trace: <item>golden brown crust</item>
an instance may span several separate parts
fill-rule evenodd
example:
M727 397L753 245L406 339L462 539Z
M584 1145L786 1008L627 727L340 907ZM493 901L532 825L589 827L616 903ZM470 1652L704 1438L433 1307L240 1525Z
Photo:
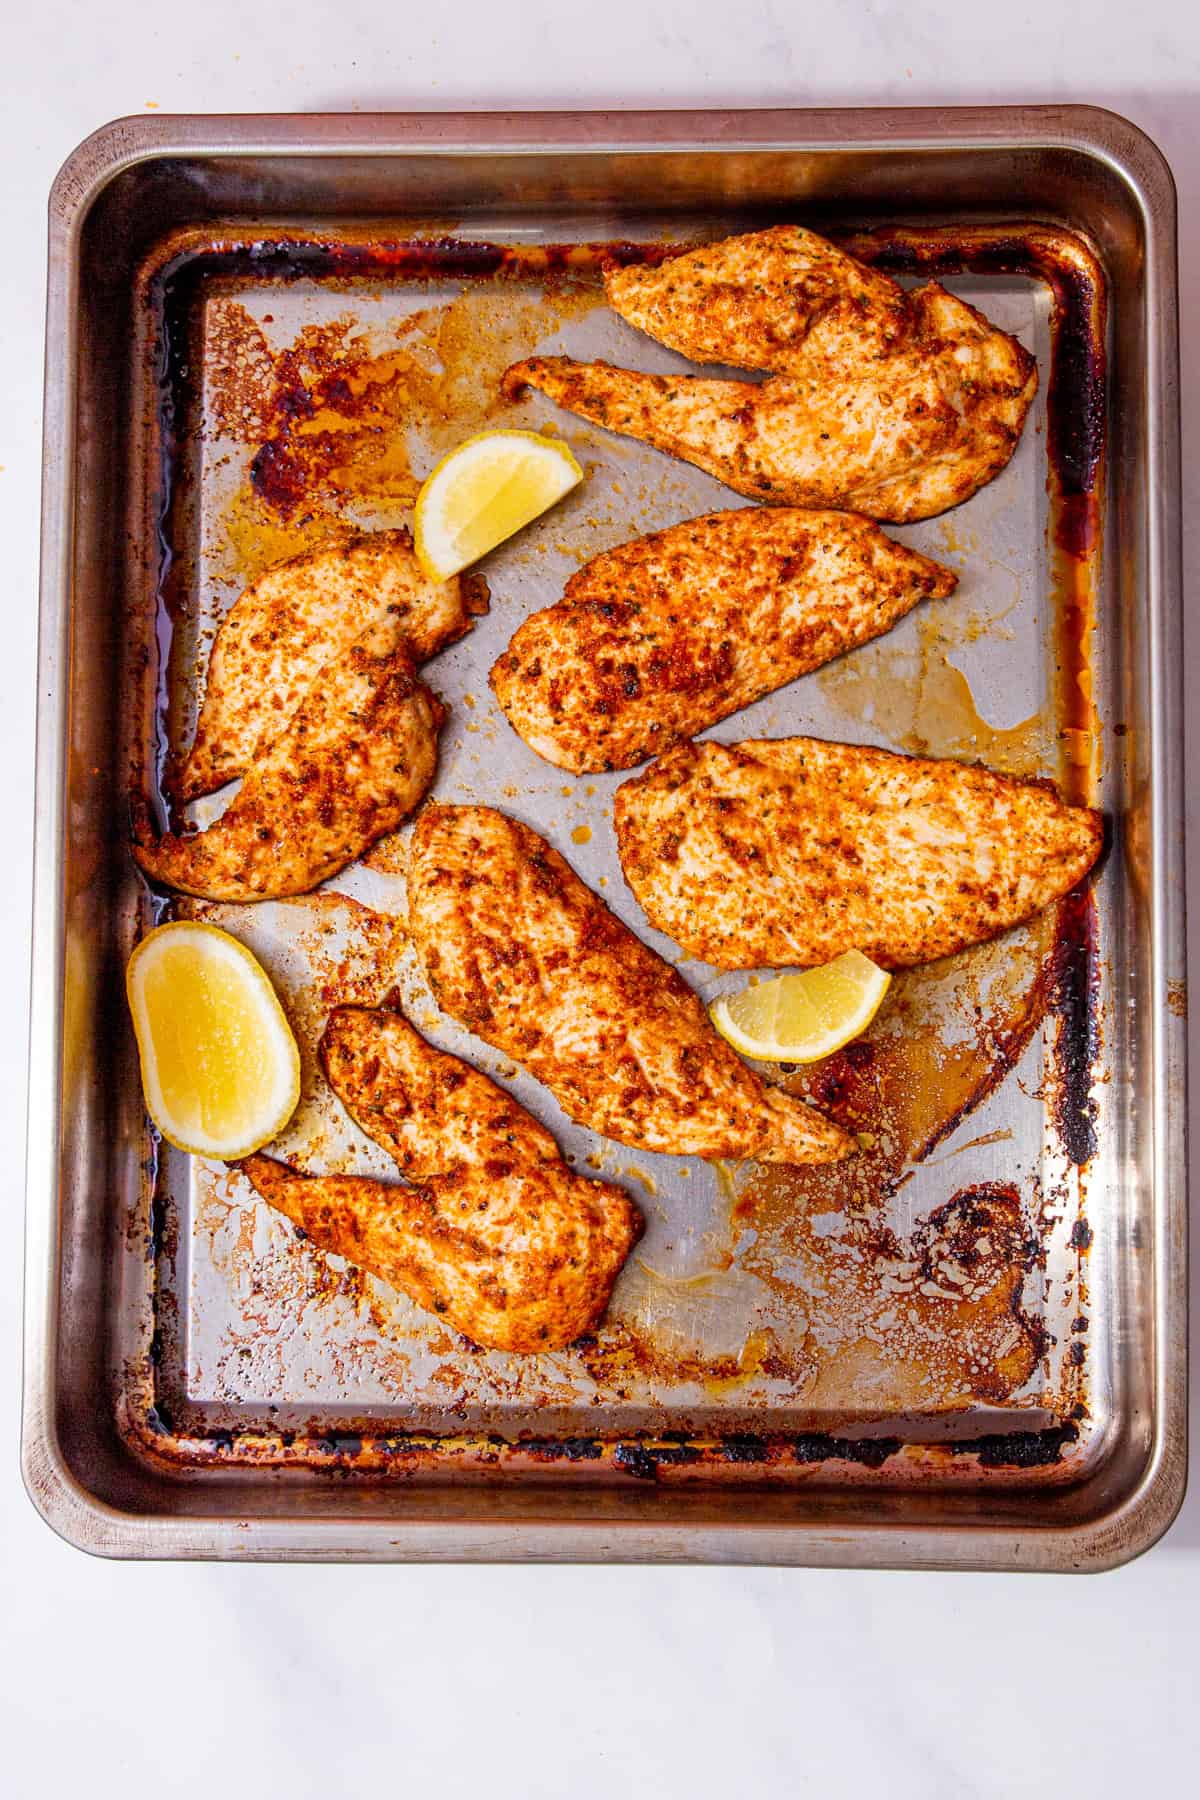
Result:
M910 295L796 227L731 239L648 269L629 269L609 277L609 296L622 316L691 356L776 371L762 383L673 375L649 375L563 357L533 357L506 370L503 388L512 396L528 384L593 422L689 461L752 499L812 507L834 507L898 522L930 517L964 500L997 474L1012 456L1037 386L1036 361L1016 340L934 282Z
M630 324L696 362L723 362L744 369L782 370L810 347L812 331L819 325L823 342L843 342L856 357L886 355L908 330L907 300L903 290L889 277L871 270L814 233L789 224L712 243L655 265L633 265L607 273L604 283L610 303Z
M195 740L173 788L181 800L209 793L246 772L256 758L280 733L324 669L339 660L372 622L391 618L400 629L413 664L421 664L470 629L473 614L486 609L486 589L474 578L455 578L446 583L431 582L419 567L407 529L371 532L308 552L267 569L242 594L223 619L213 645Z
M435 805L426 809L413 831L409 875L410 928L439 1004L479 1036L518 1061L548 1087L569 1116L615 1140L659 1153L800 1163L840 1160L856 1148L847 1134L800 1101L768 1084L746 1066L714 1031L702 1004L683 979L628 930L546 842L528 827L489 808Z
M306 893L351 862L410 813L428 789L436 769L438 731L445 713L439 701L415 676L397 622L390 618L374 623L306 695L281 734L257 758L227 810L205 831L136 844L132 854L148 877L181 891L216 900L252 901Z
M546 760L576 773L631 767L887 629L923 598L950 595L958 579L950 570L888 538L876 524L853 513L747 508L694 519L598 555L569 579L561 602L526 619L491 672L491 685L511 725Z
M1048 905L1086 876L1103 847L1103 817L1092 809L1068 806L1046 782L1025 781L972 766L805 738L723 745L707 742L680 746L617 790L614 823L625 877L651 922L696 957L725 968L817 965L854 947L887 968L926 962L997 935Z
M332 1013L320 1050L330 1083L359 1125L395 1157L409 1185L383 1183L366 1177L306 1177L265 1156L250 1157L241 1165L261 1196L292 1219L318 1247L344 1256L400 1289L484 1348L524 1352L560 1350L599 1323L624 1260L643 1229L641 1216L622 1190L577 1176L565 1165L551 1136L512 1099L472 1067L429 1046L397 1012L349 1007Z

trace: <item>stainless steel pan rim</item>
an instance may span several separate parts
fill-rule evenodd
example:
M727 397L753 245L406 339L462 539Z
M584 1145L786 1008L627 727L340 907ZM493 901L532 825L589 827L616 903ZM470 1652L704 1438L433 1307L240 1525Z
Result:
M83 1550L111 1556L401 1560L721 1561L776 1564L1099 1570L1128 1561L1162 1536L1182 1503L1186 1477L1186 1026L1165 995L1185 974L1181 769L1182 701L1178 381L1174 188L1157 147L1130 123L1098 107L1020 107L723 112L134 117L103 126L67 159L51 194L45 422L27 1199L23 1472L33 1503L56 1531ZM66 693L76 515L75 467L80 237L92 207L111 181L141 164L175 158L369 157L638 152L876 151L879 155L1028 150L1030 146L1078 154L1109 170L1127 191L1144 233L1146 463L1143 478L1145 564L1152 595L1145 655L1148 663L1152 854L1149 885L1154 1007L1151 1028L1154 1242L1154 1411L1149 1451L1136 1483L1104 1514L1057 1527L948 1518L914 1528L885 1515L868 1524L739 1524L649 1520L642 1495L631 1496L609 1520L564 1521L530 1495L508 1520L471 1519L467 1507L442 1516L437 1492L412 1490L394 1518L365 1518L350 1507L327 1506L319 1517L260 1510L206 1516L202 1507L155 1514L109 1505L78 1479L62 1449L58 1425L58 1348L61 1324L59 1207L61 1107Z

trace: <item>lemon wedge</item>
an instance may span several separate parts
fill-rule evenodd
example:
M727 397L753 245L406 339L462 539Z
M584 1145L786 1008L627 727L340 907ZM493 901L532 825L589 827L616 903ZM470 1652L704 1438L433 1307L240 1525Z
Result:
M852 949L826 965L786 974L745 989L735 995L718 997L709 1010L716 1029L739 1052L755 1059L807 1063L822 1059L860 1035L875 1017L890 985L891 976L859 951Z
M415 506L415 551L428 577L443 581L476 561L546 511L583 480L583 472L568 447L529 431L503 430L473 436L444 458L424 482Z
M184 1151L232 1160L250 1153L276 1136L293 1114L300 1095L300 1061L296 1042L270 980L252 953L226 932L204 923L178 922L155 928L136 947L127 966L126 988L140 1055L144 1094L149 1112L167 1140Z

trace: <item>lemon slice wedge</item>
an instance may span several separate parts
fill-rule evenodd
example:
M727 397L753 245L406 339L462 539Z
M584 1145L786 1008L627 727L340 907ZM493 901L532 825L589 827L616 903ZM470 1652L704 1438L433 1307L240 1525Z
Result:
M127 966L126 986L140 1057L146 1107L166 1139L187 1152L232 1160L250 1153L277 1135L293 1114L300 1095L300 1061L296 1041L267 974L249 950L226 932L204 923L178 922L155 928L136 947Z
M709 1010L716 1029L738 1051L751 1058L802 1064L821 1060L860 1035L874 1018L890 986L891 976L859 951L851 950L826 965L786 974L716 1000Z
M583 480L583 471L566 445L528 431L502 430L471 437L442 460L423 484L415 506L414 537L416 555L429 578L443 581L473 563L549 509Z

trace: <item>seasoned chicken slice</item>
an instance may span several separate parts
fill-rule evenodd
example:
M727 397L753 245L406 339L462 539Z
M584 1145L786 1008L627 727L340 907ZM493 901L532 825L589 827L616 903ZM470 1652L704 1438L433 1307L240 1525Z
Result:
M1022 780L961 763L913 758L870 748L798 737L725 746L710 742L681 745L617 790L613 820L626 879L651 922L696 957L722 968L823 964L853 947L887 968L927 962L993 936L1028 918L1070 889L1088 873L1103 847L1102 814L1063 802L1047 782Z
M907 521L933 516L969 497L1008 464L1037 386L1036 362L1018 342L935 282L907 295L886 277L867 271L798 227L779 227L675 258L655 268L623 270L608 277L609 298L621 314L684 353L774 372L765 382L642 373L560 357L529 358L506 371L503 390L512 398L531 385L592 422L687 460L753 500L860 511L880 520Z
M241 1164L259 1194L300 1226L316 1246L342 1255L401 1290L483 1347L515 1351L549 1351L563 1348L599 1323L624 1260L643 1229L638 1209L620 1189L572 1173L551 1137L525 1110L474 1068L429 1046L396 1012L345 1007L332 1013L322 1044L322 1059L330 1082L358 1124L395 1157L406 1177L405 1186L362 1177L308 1177L262 1155Z
M562 601L526 620L492 670L490 682L509 721L534 750L553 764L577 773L631 767L853 647L880 635L923 598L949 596L958 579L950 570L890 539L872 522L852 513L748 508L694 519L601 554L570 577Z
M472 615L487 609L486 586L476 577L459 577L444 583L430 581L419 567L407 529L369 533L298 556L263 572L240 596L221 623L211 653L203 703L192 748L173 786L181 800L209 793L244 773L289 721L324 668L340 659L372 621L391 617L399 626L414 664L419 664L471 629Z
M409 873L410 929L439 1003L478 1036L523 1064L576 1120L617 1141L656 1152L799 1163L836 1161L854 1152L853 1139L795 1098L762 1082L715 1033L699 1000L676 973L628 930L535 831L487 807L433 805L413 828Z
M332 1014L320 1047L327 1079L356 1122L394 1157L407 1181L420 1187L409 1191L399 1246L404 1261L388 1278L482 1345L519 1350L555 1349L566 1345L598 1323L624 1261L644 1226L636 1206L619 1188L575 1174L565 1163L552 1136L525 1109L473 1067L428 1045L396 1011L341 1007Z
M796 360L810 360L817 345L860 361L888 354L908 330L908 296L889 276L875 272L815 233L796 226L779 226L714 242L655 265L633 265L607 273L605 283L609 303L628 323L692 360L764 371L788 369Z
M136 844L132 853L145 874L166 886L214 900L254 901L306 893L347 865L409 814L427 791L436 770L438 732L445 713L440 701L415 677L398 621L388 617L371 625L306 695L281 734L259 753L227 810L205 831Z

